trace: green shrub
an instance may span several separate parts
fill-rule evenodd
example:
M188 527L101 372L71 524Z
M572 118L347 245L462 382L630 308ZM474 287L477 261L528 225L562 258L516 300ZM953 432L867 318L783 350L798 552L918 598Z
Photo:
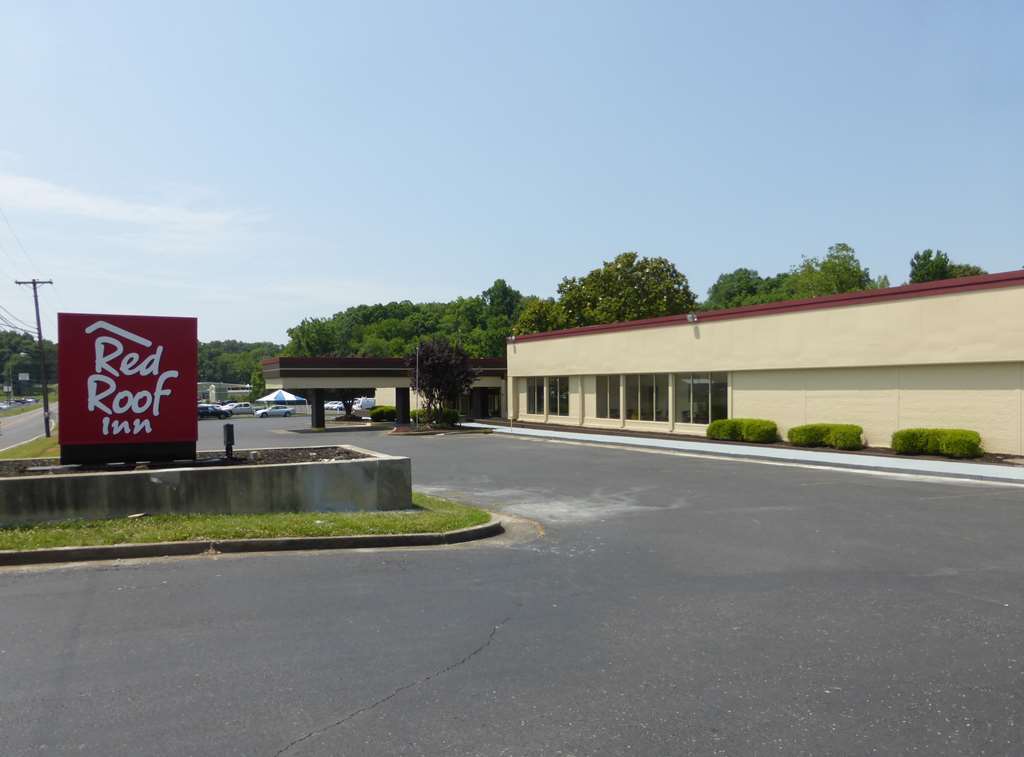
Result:
M806 447L820 447L827 446L826 441L829 432L830 424L806 424L792 427L787 432L787 438L789 442L795 446Z
M787 433L787 438L792 445L803 447L828 447L845 450L856 450L864 447L862 439L863 431L862 427L852 424L815 423L796 426L789 429Z
M722 419L711 422L707 427L706 434L708 438L720 440L743 441L754 443L770 443L776 441L778 437L777 425L773 421L758 419L732 418L734 419Z
M891 441L891 448L899 454L924 454L927 442L928 429L911 428L897 431L893 433Z
M892 435L891 448L899 454L921 454L938 455L956 458L970 458L982 456L983 452L980 435L976 432L964 429L942 429L913 428L899 430Z
M778 432L777 425L774 421L759 419L740 419L741 432L743 441L754 443L772 443L778 440Z
M453 426L458 425L461 416L458 410L452 409L441 409L439 420L435 419L435 422L445 426Z
M460 415L459 411L452 409L443 409L436 411L431 415L425 408L410 410L410 418L415 422L421 424L428 424L444 426L453 426L457 425L460 419Z
M729 440L738 441L742 439L742 431L739 419L721 419L710 422L706 430L706 434L707 438L719 440Z
M371 408L370 415L370 419L374 422L395 421L397 417L397 411L394 406L384 405Z
M956 458L973 458L981 456L983 452L980 435L974 431L959 429L946 429L940 436L938 444L940 455Z
M863 429L859 425L851 424L830 424L831 427L826 437L826 445L833 448L843 450L858 450L863 448Z

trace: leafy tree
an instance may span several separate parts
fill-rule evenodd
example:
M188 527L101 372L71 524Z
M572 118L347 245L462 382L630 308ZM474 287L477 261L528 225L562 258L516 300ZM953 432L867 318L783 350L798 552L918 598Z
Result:
M952 263L949 270L950 274L950 278L959 278L978 275L984 275L988 273L986 270L978 266L971 264Z
M696 301L685 276L668 259L640 257L636 252L626 252L581 277L565 277L558 287L559 301L570 327L626 321L688 312L694 309Z
M537 333L565 328L567 324L566 315L560 304L551 298L543 299L534 297L528 299L522 310L513 330L515 334Z
M41 381L41 375L39 361L39 347L35 337L24 332L8 330L0 332L0 384L7 384L11 376L11 369L14 368L15 380L20 393L28 393L36 390ZM44 339L43 344L46 359L48 380L51 387L57 386L57 345L51 341ZM17 382L17 375L20 371L30 373L32 380L31 384ZM26 354L23 358L20 353Z
M950 260L947 254L940 250L925 249L914 254L910 264L910 276L909 283L918 283L985 274L985 270L975 265L955 263Z
M707 299L703 305L704 309L723 309L737 307L748 304L760 294L764 285L765 281L756 270L745 268L739 268L730 273L721 274L709 290Z
M875 286L869 270L860 263L853 248L846 243L837 243L829 248L824 258L804 257L801 263L792 270L785 286L795 299L799 299L864 290Z
M406 359L413 390L418 392L423 398L428 418L436 422L442 417L441 412L445 404L453 402L462 394L468 391L476 378L476 373L465 350L444 339L434 338L425 341L420 345L418 357L415 351Z
M249 401L254 401L266 394L266 384L262 369L258 366L251 371L249 382L251 386Z
M502 279L498 279L480 295L490 317L504 317L511 320L515 317L522 305L523 295L511 287Z
M330 319L316 318L306 318L298 326L288 329L289 343L285 349L285 353L290 356L313 356L334 354L338 346L338 335L334 324Z

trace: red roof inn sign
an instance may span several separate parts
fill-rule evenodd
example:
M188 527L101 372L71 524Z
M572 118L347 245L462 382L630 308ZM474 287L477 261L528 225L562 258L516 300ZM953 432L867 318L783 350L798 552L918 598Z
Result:
M58 428L62 463L87 463L194 458L198 429L194 395L197 381L197 320L188 318L59 313L58 318L58 344L60 419Z

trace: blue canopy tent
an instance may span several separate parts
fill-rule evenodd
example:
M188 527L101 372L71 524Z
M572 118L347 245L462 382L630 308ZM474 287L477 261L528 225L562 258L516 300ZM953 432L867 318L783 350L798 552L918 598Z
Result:
M283 390L278 390L256 400L256 402L278 404L305 404L306 400L299 396L295 395Z

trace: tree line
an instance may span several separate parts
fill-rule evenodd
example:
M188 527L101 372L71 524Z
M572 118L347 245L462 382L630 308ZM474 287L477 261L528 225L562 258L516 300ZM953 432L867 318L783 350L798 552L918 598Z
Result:
M23 332L11 330L0 331L0 384L7 385L12 377L18 386L19 393L29 393L30 390L35 391L37 385L41 383L41 374L38 343L35 337ZM57 372L57 348L55 343L44 339L43 344L46 359L49 384L55 387ZM17 382L18 373L29 373L31 382Z
M471 358L504 356L507 336L582 326L837 294L891 286L887 276L873 277L848 243L835 243L821 256L805 256L789 270L765 277L754 269L742 268L720 275L701 302L692 290L686 277L669 259L625 252L582 276L567 276L558 284L556 297L544 298L520 293L500 278L481 294L444 303L415 303L408 301L351 307L328 318L309 318L288 330L289 340L284 355L407 356L422 340L439 338L460 346ZM982 274L986 271L975 265L952 261L943 250L924 249L911 256L907 284Z

